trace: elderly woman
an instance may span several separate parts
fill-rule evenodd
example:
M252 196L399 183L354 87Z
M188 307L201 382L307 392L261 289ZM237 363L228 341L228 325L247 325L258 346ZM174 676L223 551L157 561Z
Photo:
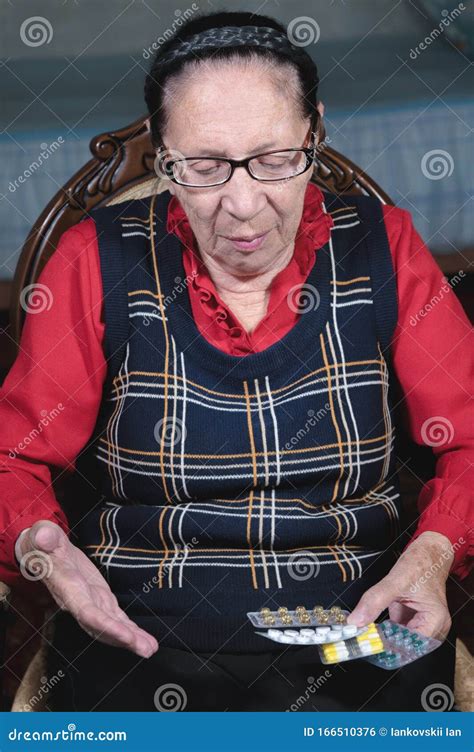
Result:
M420 314L445 281L406 213L368 197L340 197L320 190L310 179L323 129L316 67L307 53L273 18L228 12L193 18L159 49L146 81L145 95L161 190L147 198L97 210L65 234L39 279L52 293L53 304L39 316L27 315L19 355L3 387L2 421L5 451L3 498L9 501L3 540L4 579L32 578L43 561L43 581L59 607L54 642L49 651L50 675L62 671L52 707L61 710L421 710L426 688L440 682L453 691L453 636L444 587L450 571L464 577L470 540L468 514L473 443L464 403L472 367L465 356L470 325L452 291L427 315ZM350 624L365 625L387 610L394 620L446 642L435 652L391 675L361 660L324 667L314 646L290 647L261 638L247 619L247 611L301 605L348 608ZM437 475L422 489L418 527L410 541L402 537L405 530L396 470L394 410L401 403L404 422L415 441L436 447ZM52 492L48 466L70 468L77 460L74 484L61 506ZM57 414L27 447L13 453L42 409L60 405ZM436 430L449 426L449 436L440 441Z

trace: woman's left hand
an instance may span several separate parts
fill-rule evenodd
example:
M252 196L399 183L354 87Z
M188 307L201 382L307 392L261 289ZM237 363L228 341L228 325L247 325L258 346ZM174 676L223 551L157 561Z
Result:
M365 592L357 605L347 619L347 623L362 626L374 621L384 609L388 608L391 619L428 637L444 640L449 632L451 621L446 599L446 582L454 556L452 545L447 537L435 532L424 532L407 547L391 570L382 580Z

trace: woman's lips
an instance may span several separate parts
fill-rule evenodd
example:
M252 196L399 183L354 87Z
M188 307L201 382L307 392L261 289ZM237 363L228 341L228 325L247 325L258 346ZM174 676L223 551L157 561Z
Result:
M252 250L256 249L262 245L265 239L269 232L265 232L264 234L256 236L249 240L229 237L225 238L228 240L237 248L240 250Z

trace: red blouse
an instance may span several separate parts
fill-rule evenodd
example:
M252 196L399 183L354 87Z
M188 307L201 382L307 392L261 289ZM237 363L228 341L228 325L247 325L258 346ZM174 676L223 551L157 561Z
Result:
M14 543L21 530L40 519L53 519L68 533L68 523L51 487L51 467L67 473L75 468L75 459L92 435L100 404L107 367L102 346L104 327L100 266L94 221L89 218L65 232L38 279L38 299L26 317L18 355L0 390L0 548L0 579L11 584L22 579L14 554ZM403 393L401 418L408 433L418 445L430 443L437 460L435 476L425 484L417 500L420 514L414 538L426 531L436 531L450 538L455 556L451 571L464 578L469 572L467 557L474 549L472 514L472 489L474 485L474 437L472 415L467 408L474 387L474 349L472 345L472 327L454 292L412 224L410 213L399 208L382 206L396 276L399 316L392 344L394 368ZM323 211L321 190L309 183L292 260L272 281L267 312L250 335L220 298L195 246L195 240L183 209L174 196L169 205L167 228L182 239L184 268L191 281L188 287L193 314L202 335L217 347L235 356L262 350L281 338L299 317L286 303L287 290L305 280L315 261L317 251L328 239L332 218Z

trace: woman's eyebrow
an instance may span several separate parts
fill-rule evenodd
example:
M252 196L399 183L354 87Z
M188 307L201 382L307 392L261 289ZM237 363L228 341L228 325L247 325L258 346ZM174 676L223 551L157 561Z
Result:
M224 151L213 148L207 149L201 149L195 152L194 151L194 156L215 156L228 157L228 154ZM262 144L261 144L254 149L252 153L256 155L263 152L267 149L275 148L275 142L267 142Z

